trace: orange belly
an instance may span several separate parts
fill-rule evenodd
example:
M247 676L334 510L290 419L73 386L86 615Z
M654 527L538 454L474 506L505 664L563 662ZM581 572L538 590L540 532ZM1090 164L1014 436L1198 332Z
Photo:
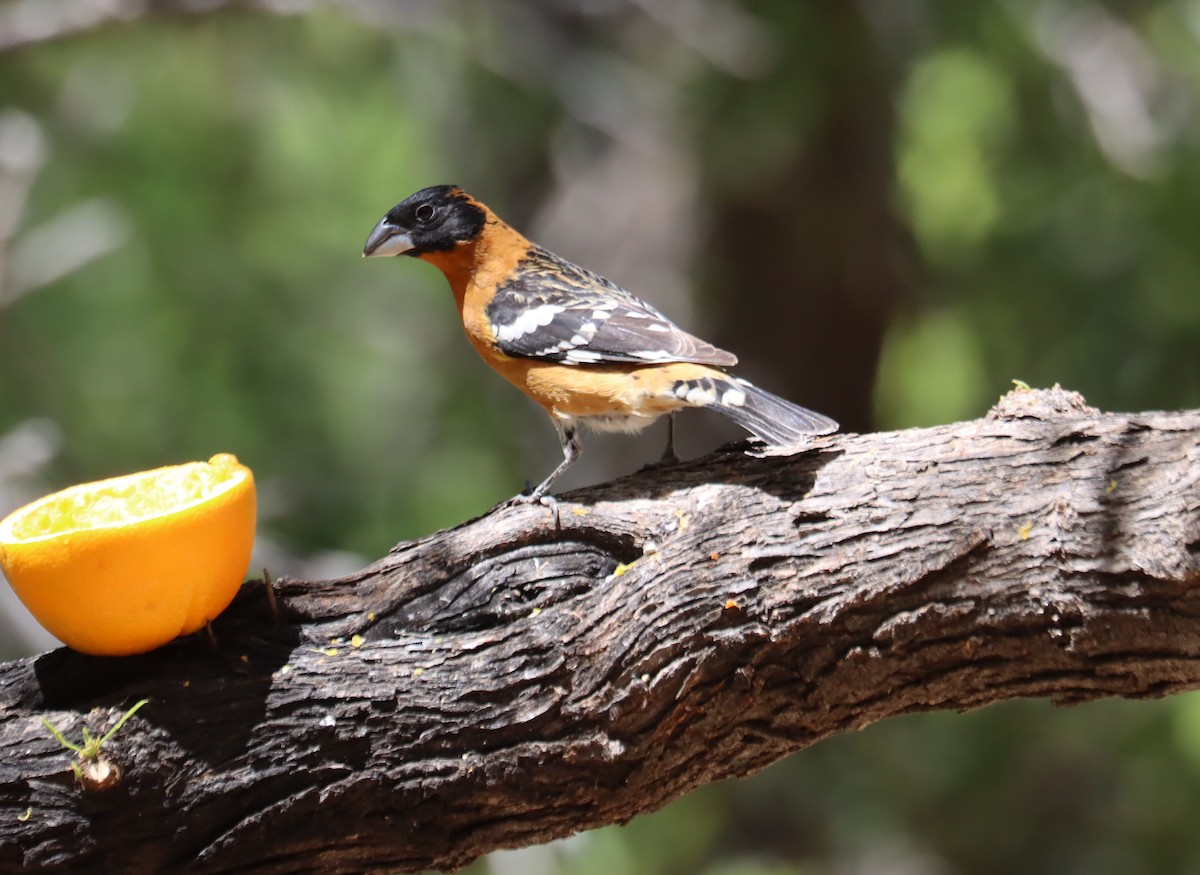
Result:
M722 372L703 365L684 363L649 365L597 365L575 366L498 356L492 351L479 350L494 369L556 417L611 419L607 424L593 423L597 428L634 431L646 426L663 414L691 405L673 392L677 383L707 376L723 376Z

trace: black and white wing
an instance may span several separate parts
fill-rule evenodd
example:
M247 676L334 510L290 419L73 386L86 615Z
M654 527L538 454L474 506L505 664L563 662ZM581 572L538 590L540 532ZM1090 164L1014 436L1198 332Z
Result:
M736 357L684 331L653 307L603 277L564 260L537 246L515 268L513 278L498 289L486 312L495 331L497 347L511 357L544 359L568 364L692 362L727 367L737 363Z

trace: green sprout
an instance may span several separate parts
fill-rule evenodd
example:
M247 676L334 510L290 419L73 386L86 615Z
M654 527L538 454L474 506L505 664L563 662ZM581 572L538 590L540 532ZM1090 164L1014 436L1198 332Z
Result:
M71 768L77 780L83 781L84 777L79 763L88 763L98 759L104 744L111 740L124 725L140 708L148 703L149 699L142 699L133 705L106 734L100 737L93 737L85 725L82 730L83 736L83 745L78 745L68 740L60 730L45 717L41 718L42 722L60 744L78 755L78 762L71 762Z

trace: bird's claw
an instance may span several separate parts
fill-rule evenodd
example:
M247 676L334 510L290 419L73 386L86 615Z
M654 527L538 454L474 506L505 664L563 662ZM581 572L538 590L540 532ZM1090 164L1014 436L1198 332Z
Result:
M552 496L547 494L527 493L523 492L513 497L508 503L512 506L524 506L538 504L551 510L556 528L561 528L560 507L558 500Z

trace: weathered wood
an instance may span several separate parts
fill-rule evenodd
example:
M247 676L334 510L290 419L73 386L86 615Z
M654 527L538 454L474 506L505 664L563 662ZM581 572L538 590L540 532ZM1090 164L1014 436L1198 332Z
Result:
M511 507L412 543L346 580L277 582L285 623L271 625L262 584L251 584L215 625L216 647L201 634L142 657L98 660L61 650L0 667L0 871L388 872L457 867L494 848L536 843L652 810L705 782L749 773L825 737L905 712L970 708L1021 695L1069 703L1105 696L1155 697L1200 686L1200 412L1100 415L1068 392L1013 392L985 419L937 428L825 439L801 456L759 459L729 452L572 494L563 500L558 528L545 507ZM105 749L124 772L115 789L97 793L76 785L63 750L38 720L44 715L77 739L84 723L97 734L143 696L151 700Z

